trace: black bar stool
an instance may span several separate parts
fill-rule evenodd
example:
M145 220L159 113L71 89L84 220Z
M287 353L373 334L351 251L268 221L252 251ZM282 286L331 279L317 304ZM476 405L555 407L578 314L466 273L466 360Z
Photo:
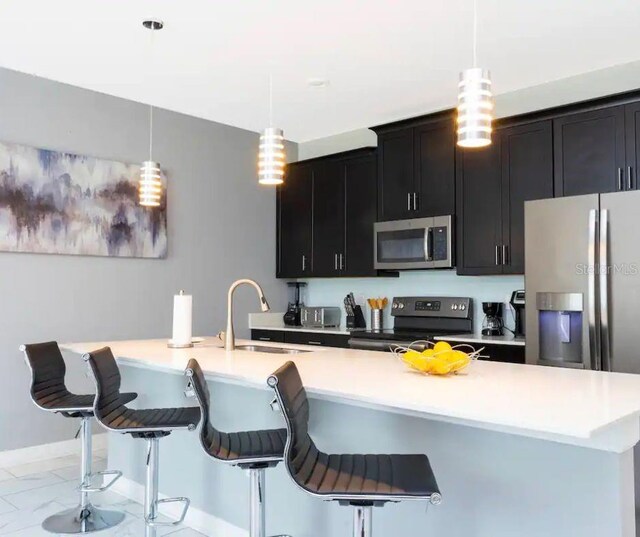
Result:
M92 473L92 452L91 419L94 415L93 410L94 395L77 395L70 392L65 385L66 366L57 342L40 343L23 345L19 348L25 355L26 362L31 371L31 398L37 407L50 412L58 413L65 417L82 419L79 431L81 442L81 466L80 501L78 506L53 515L44 520L42 528L52 533L73 534L83 534L110 528L120 523L126 515L122 512L100 509L90 503L89 493L106 491L123 474L118 471L104 471ZM122 404L132 401L138 396L134 392L119 395ZM95 486L91 483L98 476L111 478L103 486Z
M247 431L228 433L221 432L214 428L210 419L210 393L203 373L196 359L190 359L184 374L190 379L189 384L196 396L202 413L200 432L200 440L205 452L211 457L226 463L250 471L250 537L265 537L265 469L274 467L282 461L287 433L286 429ZM279 537L289 537L283 534Z
M146 440L148 445L144 509L145 525L145 536L154 537L158 526L175 526L184 521L189 505L189 499L185 497L158 499L159 457L159 439L169 435L172 431L184 429L194 431L200 419L200 411L198 407L176 408L146 409L128 409L121 401L120 391L121 378L117 364L109 347L85 354L84 359L90 364L96 385L96 395L93 408L96 419L108 430L125 434L131 434L133 438L141 438ZM181 502L184 507L178 520L166 523L157 521L159 504Z
M267 382L274 390L287 425L287 441L285 449L285 465L288 473L295 483L307 493L324 499L337 501L342 505L349 505L354 508L353 537L370 537L372 532L371 511L373 506L380 506L387 502L396 502L406 500L424 500L436 505L442 501L437 483L426 455L330 455L319 451L308 433L309 403L297 367L290 360L270 376Z

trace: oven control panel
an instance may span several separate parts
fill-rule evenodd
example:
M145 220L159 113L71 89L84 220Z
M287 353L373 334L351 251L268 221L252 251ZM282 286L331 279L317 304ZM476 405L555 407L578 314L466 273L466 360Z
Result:
M393 316L412 317L437 317L471 319L473 314L472 299L467 297L394 297L391 307Z

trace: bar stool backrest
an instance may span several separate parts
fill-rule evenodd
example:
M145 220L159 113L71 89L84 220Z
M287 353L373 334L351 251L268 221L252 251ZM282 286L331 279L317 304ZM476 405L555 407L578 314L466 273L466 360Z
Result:
M210 410L211 398L204 374L197 360L193 358L189 360L185 373L189 378L197 400L201 409L200 436L201 443L206 451L214 456L219 454L221 447L220 438L222 434L213 427L210 418Z
M288 361L270 376L267 382L274 390L285 418L288 436L284 456L285 461L288 471L296 482L303 483L309 476L304 475L305 462L309 459L315 460L320 454L308 433L309 413L309 404L303 384L297 368L293 361Z
M94 405L94 415L99 421L108 426L106 418L110 414L119 408L124 406L121 401L120 392L121 378L118 366L110 348L105 346L104 348L84 354L84 358L89 364L93 374L96 386L96 395Z
M45 405L64 395L69 394L64 382L66 371L65 363L58 345L55 341L23 345L21 348L25 354L26 359L31 371L31 396L35 404L40 407L46 409Z

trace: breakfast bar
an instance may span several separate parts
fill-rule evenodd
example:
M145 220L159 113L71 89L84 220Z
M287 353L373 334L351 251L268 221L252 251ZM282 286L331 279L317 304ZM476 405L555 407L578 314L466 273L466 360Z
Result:
M369 351L282 345L294 354L277 354L244 350L224 351L220 339L207 338L190 349L168 349L165 340L114 341L66 344L62 347L71 356L109 345L122 371L123 390L140 392L136 405L145 408L192 404L184 396L186 380L182 375L190 357L198 360L209 384L212 400L212 420L220 430L284 427L283 417L269 406L274 394L265 383L268 376L290 358L296 363L311 401L310 435L327 452L428 454L442 492L442 505L428 507L410 502L375 510L377 534L406 536L443 535L454 537L539 536L634 537L633 447L640 438L640 376L491 362L474 362L464 373L446 377L425 376L409 370L393 355ZM180 433L167 438L159 484L162 495L191 497L192 507L186 523L209 534L246 535L247 492L242 474L203 457L196 434ZM311 500L293 486L280 466L268 476L267 533L317 536L345 534L349 516L336 506ZM118 492L139 500L143 481L143 449L127 437L110 433L108 465L122 469L125 475L115 487Z

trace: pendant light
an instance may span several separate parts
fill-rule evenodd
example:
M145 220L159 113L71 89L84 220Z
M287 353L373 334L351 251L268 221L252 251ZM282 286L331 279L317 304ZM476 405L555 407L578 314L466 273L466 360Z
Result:
M477 67L477 0L473 0L473 67L463 71L460 75L458 94L457 144L462 147L483 147L491 144L492 123L494 108L491 86L490 71Z
M157 207L161 205L162 191L161 169L159 163L153 160L152 156L153 148L153 106L149 105L149 159L143 162L141 168L139 184L139 205L146 207ZM164 27L162 21L156 20L145 20L142 25L151 31L151 49L153 45L153 32L161 30Z
M285 158L284 137L282 129L273 127L273 91L272 78L270 74L269 81L269 127L265 129L260 136L258 162L258 174L259 184L266 185L281 185L284 181Z

